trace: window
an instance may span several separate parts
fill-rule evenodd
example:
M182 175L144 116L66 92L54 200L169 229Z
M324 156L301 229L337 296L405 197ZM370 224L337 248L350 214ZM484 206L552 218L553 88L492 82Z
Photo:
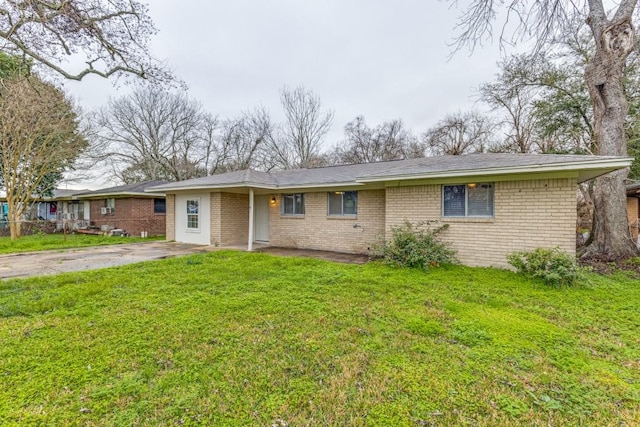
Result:
M443 186L443 217L493 217L494 213L494 185L491 183L470 183L461 185L447 185Z
M113 198L106 198L104 202L104 207L111 209L111 211L114 211L115 209L115 199Z
M72 201L68 203L68 207L69 213L71 213L73 219L80 220L84 220L84 202L74 201Z
M282 215L304 215L305 211L305 207L304 203L305 199L304 194L300 193L294 194L282 194Z
M187 216L187 229L199 229L199 199L195 200L186 200Z
M332 192L328 193L328 214L331 216L336 216L357 215L357 191L349 191L347 192Z
M165 214L166 212L166 199L158 198L154 198L154 214Z

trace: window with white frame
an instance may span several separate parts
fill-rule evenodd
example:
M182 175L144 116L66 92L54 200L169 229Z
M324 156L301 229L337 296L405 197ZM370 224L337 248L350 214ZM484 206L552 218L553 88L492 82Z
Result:
M186 211L187 225L187 229L195 230L199 228L199 199L195 199L191 200L186 200Z
M442 213L444 217L494 217L494 183L470 183L458 185L444 185L442 188L442 198L443 202Z
M328 216L348 216L357 214L357 198L358 194L357 191L341 191L337 192L328 192Z
M304 194L300 193L293 194L282 194L282 215L304 215L305 211L305 199Z

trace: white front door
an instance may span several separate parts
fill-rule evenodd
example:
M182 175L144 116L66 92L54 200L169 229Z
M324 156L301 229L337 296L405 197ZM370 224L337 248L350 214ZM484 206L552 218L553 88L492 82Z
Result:
M269 195L256 195L254 198L254 241L258 241L269 242Z

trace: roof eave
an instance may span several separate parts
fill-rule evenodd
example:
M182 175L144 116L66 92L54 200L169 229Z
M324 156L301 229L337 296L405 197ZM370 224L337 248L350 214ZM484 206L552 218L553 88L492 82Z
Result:
M276 190L277 186L263 184L249 183L229 183L227 184L208 184L184 186L168 187L154 187L144 190L148 193L168 192L183 191L189 191L213 189L236 188L254 188Z
M89 194L85 194L74 196L74 198L81 199L109 198L118 197L140 197L147 198L151 196L149 193L143 192L115 192L111 193L105 193ZM160 193L156 193L153 195L165 195Z
M392 175L369 176L356 179L356 182L363 183L384 182L406 180L450 178L466 176L515 175L538 173L570 171L587 171L598 172L595 176L592 174L585 174L584 178L579 177L577 181L582 182L610 172L630 166L633 158L626 157L606 160L562 163L558 163L546 165L537 165L473 169L468 169L449 171L442 171L431 173Z
M212 190L238 188L247 188L263 189L277 191L284 191L302 189L310 189L327 188L344 187L363 186L366 184L353 181L346 181L344 182L312 183L307 184L285 185L278 185L250 184L240 183L213 185L188 186L169 188L153 188L145 190L151 193L158 191L170 192L185 191Z

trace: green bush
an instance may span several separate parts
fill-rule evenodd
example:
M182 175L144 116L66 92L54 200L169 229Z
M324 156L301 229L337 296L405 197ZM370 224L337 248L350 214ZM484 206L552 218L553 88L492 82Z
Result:
M521 251L515 252L507 256L508 263L515 267L518 272L530 277L541 278L546 284L554 286L572 285L581 277L580 273L580 269L574 257L557 247L555 248L538 248L532 251Z
M425 222L414 225L408 221L400 226L392 227L392 236L390 240L382 242L375 248L374 253L383 259L386 264L404 267L418 267L427 270L431 267L436 267L445 264L455 264L459 262L455 255L457 251L451 250L448 244L438 240L438 234L447 229L449 225L445 224L433 229L430 228L431 222Z

